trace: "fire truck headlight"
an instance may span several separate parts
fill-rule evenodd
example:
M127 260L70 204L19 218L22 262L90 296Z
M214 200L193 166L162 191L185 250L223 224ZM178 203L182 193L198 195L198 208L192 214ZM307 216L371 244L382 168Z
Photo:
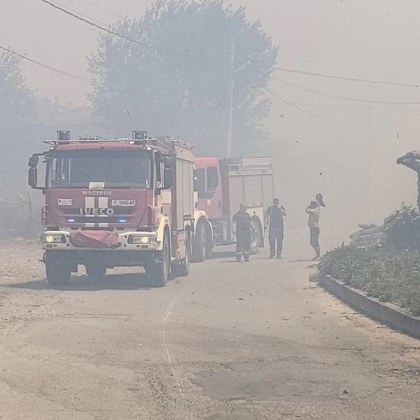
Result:
M42 238L42 242L51 243L65 243L66 241L65 236L62 234L44 234Z

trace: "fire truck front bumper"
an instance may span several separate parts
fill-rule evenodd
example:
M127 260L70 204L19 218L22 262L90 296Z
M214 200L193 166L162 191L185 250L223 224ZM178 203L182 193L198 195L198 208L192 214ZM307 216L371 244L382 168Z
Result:
M93 244L87 243L87 246L75 246L80 244L72 239L72 232L64 231L45 231L41 237L42 247L48 255L63 261L76 264L83 264L90 263L94 260L105 264L109 267L114 266L143 265L161 260L161 253L160 244L156 238L156 234L152 232L124 232L118 234L118 239L114 246L100 246L88 246Z
M49 259L58 262L69 264L74 266L91 264L100 265L110 268L116 267L145 266L153 264L161 261L161 252L157 251L136 251L132 250L128 251L116 250L92 250L68 249L64 250L56 249L47 249L44 254L44 264L48 258Z
M96 241L87 241L84 243L80 243L80 240L74 240L74 236L78 232L71 232L62 230L64 231L47 231L42 234L41 238L41 242L43 249L81 249L85 250L90 249L97 250L95 249L111 248L125 251L136 250L159 250L161 245L155 232L139 232L135 231L131 232L125 232L116 234L116 238L115 243L111 243Z

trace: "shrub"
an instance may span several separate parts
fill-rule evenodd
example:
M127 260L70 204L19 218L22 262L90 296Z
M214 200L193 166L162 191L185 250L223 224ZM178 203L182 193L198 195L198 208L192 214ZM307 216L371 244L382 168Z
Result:
M331 276L342 281L350 286L364 291L367 295L378 299L384 302L390 302L408 310L415 315L420 315L420 256L418 252L409 251L399 252L387 250L359 249L349 246L345 246L328 253L321 259L320 270L322 274Z
M384 229L387 235L387 241L386 245L390 247L402 250L415 250L420 253L420 215L418 210L412 207L403 205L401 209L390 215L384 222Z

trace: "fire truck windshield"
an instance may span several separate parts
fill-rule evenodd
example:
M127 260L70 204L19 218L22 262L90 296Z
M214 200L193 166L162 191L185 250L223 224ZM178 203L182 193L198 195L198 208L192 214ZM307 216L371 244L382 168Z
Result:
M88 187L90 183L102 183L105 187L112 188L150 188L152 180L152 153L148 151L122 151L97 150L93 151L56 151L51 153L47 158L48 163L47 172L47 186L50 188L59 188L68 187L72 188L83 187Z

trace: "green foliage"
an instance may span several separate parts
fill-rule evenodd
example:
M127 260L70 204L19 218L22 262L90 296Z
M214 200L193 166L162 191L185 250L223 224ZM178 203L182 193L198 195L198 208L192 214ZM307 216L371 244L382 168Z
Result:
M113 25L112 30L141 43L140 45L105 34L100 37L98 52L90 58L90 71L94 78L94 92L91 99L97 113L115 134L130 133L132 129L145 129L156 135L173 135L185 137L193 142L198 152L204 154L225 155L230 98L230 79L234 69L233 151L239 154L264 152L262 143L266 137L261 127L262 122L269 112L271 102L265 98L263 88L267 85L278 51L263 31L260 22L252 23L246 19L244 7L234 10L222 0L157 0L141 19L127 19ZM234 45L234 63L230 62Z
M20 65L20 59L13 55L7 52L0 54L0 122L2 129L11 132L16 129L16 124L28 124L33 123L35 119L34 104L34 99L30 91L25 85L21 72Z
M384 250L367 250L346 246L327 253L320 262L320 269L322 274L331 276L342 281L348 285L364 291L367 295L385 302L390 302L408 310L415 315L420 315L420 255L416 252L392 252Z
M377 252L370 249L367 250L350 247L341 247L332 252L327 253L321 260L320 265L320 269L323 274L328 274L340 280L357 288L364 289L366 280L365 275L366 271Z
M35 100L31 92L26 86L21 73L20 64L20 59L9 53L0 54L0 130L1 132L0 143L2 150L0 157L0 176L8 180L7 188L15 189L18 177L23 181L22 173L26 168L26 164L27 156L30 152L32 148L32 142L38 133L33 129L35 125L39 124L35 109Z
M401 209L393 213L385 220L384 227L387 237L387 246L402 250L415 250L420 252L420 215L417 209L409 206L403 205Z

